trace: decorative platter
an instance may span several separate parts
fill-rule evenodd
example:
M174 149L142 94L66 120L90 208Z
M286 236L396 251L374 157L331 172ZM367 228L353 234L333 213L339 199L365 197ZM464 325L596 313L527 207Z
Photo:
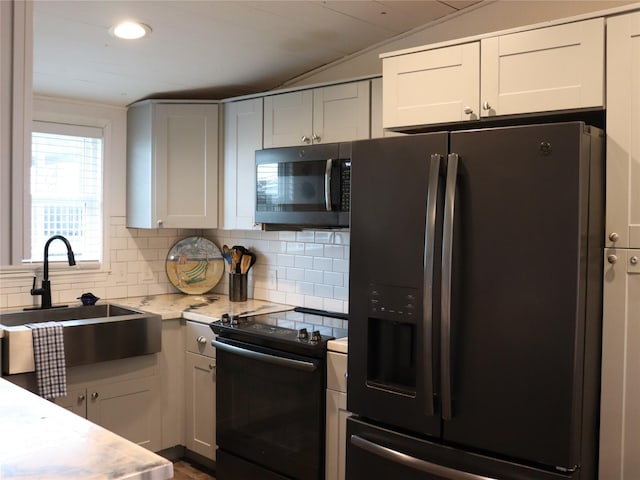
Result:
M166 271L168 278L172 285L185 294L203 294L209 291L217 285L221 279L225 269L225 262L219 249L212 241L200 236L192 236L183 239L174 244L168 253L166 260Z

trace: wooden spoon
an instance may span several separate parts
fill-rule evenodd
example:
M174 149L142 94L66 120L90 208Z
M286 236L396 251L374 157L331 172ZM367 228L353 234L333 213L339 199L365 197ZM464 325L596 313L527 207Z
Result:
M246 274L251 266L252 257L249 255L244 254L241 258L241 265L240 270L242 274Z

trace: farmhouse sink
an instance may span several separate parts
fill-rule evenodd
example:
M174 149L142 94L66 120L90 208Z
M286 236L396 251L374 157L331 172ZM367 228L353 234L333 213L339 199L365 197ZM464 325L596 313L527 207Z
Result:
M161 351L161 318L156 315L129 308L107 303L93 306L80 306L35 310L19 311L0 313L0 329L4 330L3 347L3 373L7 375L34 371L33 351L31 329L24 325L51 321L60 322L63 326L63 333L65 349L65 362L68 367L155 353Z

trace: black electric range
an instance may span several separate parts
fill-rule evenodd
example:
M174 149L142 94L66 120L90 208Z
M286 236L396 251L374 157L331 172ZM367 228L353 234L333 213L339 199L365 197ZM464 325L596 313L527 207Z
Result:
M326 354L326 343L336 337L321 334L319 330L303 328L297 329L283 327L275 325L280 318L284 319L287 312L281 312L244 317L236 317L224 314L220 320L210 323L210 328L218 335L223 338L227 338L275 349L312 357L323 358ZM306 308L297 306L293 311L305 314L305 326L320 323L319 321L314 322L313 318L327 317L343 319L348 319L347 314Z

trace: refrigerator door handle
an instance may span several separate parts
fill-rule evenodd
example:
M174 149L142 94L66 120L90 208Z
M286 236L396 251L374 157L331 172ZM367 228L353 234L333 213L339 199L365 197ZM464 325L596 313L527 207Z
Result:
M435 414L434 402L434 386L432 362L433 340L433 291L434 257L436 225L436 204L438 196L439 173L442 156L438 154L432 154L430 160L425 225L424 253L423 257L424 261L423 269L424 273L423 289L423 323L422 346L423 356L426 404L425 412L429 417Z
M452 406L451 351L451 288L452 266L453 234L455 206L456 184L459 159L458 155L451 152L448 156L446 177L442 251L442 286L441 303L440 348L442 415L443 420L451 420L453 415Z
M375 443L356 435L351 435L350 440L351 444L356 447L390 462L398 464L408 468L426 473L450 480L496 480L495 478L483 476L458 470L426 461Z

